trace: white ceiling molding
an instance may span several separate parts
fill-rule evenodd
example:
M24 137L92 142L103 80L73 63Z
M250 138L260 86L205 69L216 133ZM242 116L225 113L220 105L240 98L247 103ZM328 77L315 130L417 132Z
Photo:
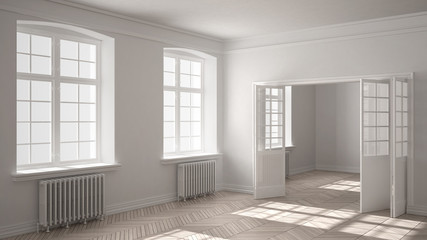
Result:
M224 42L224 53L232 53L246 51L250 51L262 48L280 47L284 45L306 44L316 42L344 40L360 38L368 38L389 35L394 35L415 32L422 32L427 31L427 12L410 14L363 21L341 24L327 26L303 30L262 36L258 37L239 39Z
M0 4L0 10L16 13L45 20L54 21L60 23L69 24L85 28L89 28L96 31L102 31L131 36L144 39L158 42L166 44L170 47L177 47L190 48L210 53L222 53L223 42L214 40L188 33L179 30L162 28L154 26L153 24L149 25L141 22L109 15L104 13L91 11L86 9L82 9L50 1L42 0L21 1L7 0L2 0Z

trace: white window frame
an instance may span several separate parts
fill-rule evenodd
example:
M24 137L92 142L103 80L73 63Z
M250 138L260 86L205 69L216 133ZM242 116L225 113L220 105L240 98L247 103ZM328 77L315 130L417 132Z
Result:
M166 91L171 91L175 92L175 152L165 152L162 150L165 157L180 155L192 155L206 152L205 151L204 143L205 141L205 136L204 129L205 125L204 120L204 113L205 109L204 98L204 66L205 62L203 58L195 57L184 53L180 54L164 52L163 59L167 57L175 59L175 86L171 86L163 85L163 93ZM181 107L180 102L180 92L199 93L201 97L201 101L200 110L201 114L200 119L200 123L201 127L200 132L201 145L200 150L196 150L182 151L180 149L181 144L180 143L180 111ZM180 60L186 60L201 63L201 88L190 88L180 87ZM163 135L163 145L165 138ZM164 126L164 120L163 123Z
M71 32L66 31L66 33L55 31L54 28L35 28L18 26L16 32L31 34L48 37L52 39L51 46L51 75L26 73L17 72L16 80L31 80L51 82L52 93L51 96L51 162L47 163L42 163L19 165L17 164L17 171L32 169L57 167L74 165L100 163L101 162L101 136L100 132L101 124L101 96L100 92L101 86L101 41L90 38L87 38L75 35ZM96 149L96 158L83 160L61 161L59 153L60 143L60 83L87 84L96 86ZM96 46L96 78L94 79L75 77L64 77L60 76L60 40L67 40L82 43L92 44Z

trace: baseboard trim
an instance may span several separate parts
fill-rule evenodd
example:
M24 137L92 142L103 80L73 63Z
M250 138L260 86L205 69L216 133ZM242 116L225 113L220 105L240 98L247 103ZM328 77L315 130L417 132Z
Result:
M315 166L313 165L307 165L309 166L305 166L297 168L290 168L289 174L292 175L293 175L306 172L310 171L315 170Z
M159 204L171 202L176 201L178 200L177 196L174 192L173 194L170 194L152 197L142 199L138 200L132 201L106 206L106 214L109 215L124 212L142 208L151 206Z
M0 227L0 239L6 238L14 236L29 233L38 231L37 230L37 222L33 221L32 222L28 222L14 225Z
M357 167L340 166L332 165L316 165L315 169L317 170L330 171L342 172L355 173L360 173L360 169Z
M223 184L222 189L222 190L226 191L235 192L241 193L252 194L254 193L254 189L253 186L236 185L234 184Z
M427 216L427 206L421 206L414 205L410 206L407 206L407 213L410 214L416 215Z

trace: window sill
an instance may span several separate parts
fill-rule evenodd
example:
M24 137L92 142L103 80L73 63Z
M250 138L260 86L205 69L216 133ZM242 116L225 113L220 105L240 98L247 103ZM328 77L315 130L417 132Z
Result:
M222 156L222 154L220 153L200 153L202 154L186 155L180 155L166 156L165 155L161 161L161 163L166 165L169 164L173 164L191 162L199 161L204 160L216 160Z
M68 166L61 166L49 168L32 169L26 170L19 170L15 173L12 173L12 177L13 181L27 181L59 177L92 173L96 173L116 170L122 166L118 163L111 164L103 163L95 163L93 164L72 165Z

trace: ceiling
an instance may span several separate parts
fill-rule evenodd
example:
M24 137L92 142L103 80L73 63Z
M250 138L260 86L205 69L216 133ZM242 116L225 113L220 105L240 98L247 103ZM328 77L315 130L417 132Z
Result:
M189 32L200 34L220 40L230 40L312 28L335 24L345 23L427 11L427 0L63 0L67 2L82 5L130 17L160 25L170 27Z

